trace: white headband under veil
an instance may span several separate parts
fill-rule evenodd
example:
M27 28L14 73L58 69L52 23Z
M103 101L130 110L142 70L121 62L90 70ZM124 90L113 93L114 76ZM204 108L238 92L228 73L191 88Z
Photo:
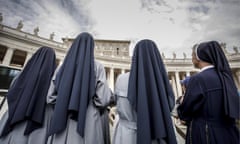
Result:
M193 47L193 49L195 53L197 60L201 60L198 55L197 50L199 46L199 44L195 44Z

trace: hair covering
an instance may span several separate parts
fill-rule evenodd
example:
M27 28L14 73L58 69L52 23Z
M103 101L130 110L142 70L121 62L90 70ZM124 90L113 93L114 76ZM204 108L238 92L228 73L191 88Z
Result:
M188 76L184 79L179 81L181 82L180 83L186 87L187 87L190 80L190 76Z
M208 41L210 42L205 42L200 44L197 48L196 50L196 54L199 58L200 60L213 64L220 78L223 87L224 99L224 104L225 114L232 118L239 118L239 107L240 101L235 83L234 82L229 64L227 59L221 47L218 42L214 41Z
M27 120L27 125L25 129L24 134L26 135L30 133L34 130L41 127L43 123L45 110L46 98L51 79L52 76L56 67L55 54L54 49L46 47L42 47L38 49L28 62L20 74L14 82L10 88L7 94L8 108L8 113L9 117L3 131L2 136L8 134L14 127L18 123L22 121Z
M92 36L88 33L82 33L77 36L67 54L62 66L57 74L55 82L57 94L57 99L52 120L50 126L49 135L60 132L66 128L67 120L69 115L74 120L78 121L77 128L78 133L82 136L84 136L85 120L87 107L90 100L95 94L95 83L94 60L94 40Z
M129 80L128 91L128 99L135 109L137 113L137 144L150 144L152 139L160 139L164 138L168 144L177 144L176 139L171 118L170 113L174 106L174 95L171 87L169 81L167 73L157 47L153 41L149 40L143 40L138 42L134 50L134 54L132 59L132 63Z

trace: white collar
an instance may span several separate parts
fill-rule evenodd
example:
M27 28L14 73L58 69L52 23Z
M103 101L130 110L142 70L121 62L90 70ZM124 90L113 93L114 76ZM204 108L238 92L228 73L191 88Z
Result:
M207 69L214 68L214 65L208 65L210 66L206 66L201 69L200 72L207 70Z

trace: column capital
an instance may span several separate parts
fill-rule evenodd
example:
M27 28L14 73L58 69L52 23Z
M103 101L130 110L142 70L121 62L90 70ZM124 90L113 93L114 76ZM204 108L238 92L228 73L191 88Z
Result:
M12 51L16 50L16 48L8 47L7 46L7 50L14 50Z
M114 67L111 66L110 68L109 66L110 70L114 70L116 68Z
M176 71L173 73L178 74L179 74L179 71Z

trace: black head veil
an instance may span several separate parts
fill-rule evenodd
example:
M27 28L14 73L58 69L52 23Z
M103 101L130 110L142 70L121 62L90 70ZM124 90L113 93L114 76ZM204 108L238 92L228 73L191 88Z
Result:
M130 102L133 106L137 112L137 144L150 144L151 140L155 139L159 140L163 138L170 144L176 144L176 139L171 118L170 113L174 105L174 96L171 85L170 85L167 73L157 47L153 41L149 40L141 40L136 46L134 50L134 54L132 59L132 63L129 80L128 91L128 98Z
M43 123L45 110L46 98L51 79L52 76L56 67L55 54L54 49L46 47L42 47L38 49L28 62L20 74L14 82L10 88L7 94L8 108L8 112L9 116L6 124L3 131L2 135L5 135L13 129L16 124L22 121L27 120L27 125L24 134L26 135L30 133L34 130L41 127Z
M221 47L218 42L214 41L208 41L210 42L205 42L200 44L197 48L197 52L196 53L200 60L213 64L218 73L219 77L220 77L223 88L224 98L224 104L225 114L232 118L240 118L239 111L240 98L238 95L237 89L233 79L230 67L227 59Z
M94 39L90 34L86 33L82 33L77 36L67 54L62 66L57 74L55 82L57 94L57 99L51 124L50 128L49 135L60 132L66 128L68 116L77 121L78 121L77 130L80 135L84 137L85 120L87 107L90 99L94 96L95 92L95 84L94 61Z

